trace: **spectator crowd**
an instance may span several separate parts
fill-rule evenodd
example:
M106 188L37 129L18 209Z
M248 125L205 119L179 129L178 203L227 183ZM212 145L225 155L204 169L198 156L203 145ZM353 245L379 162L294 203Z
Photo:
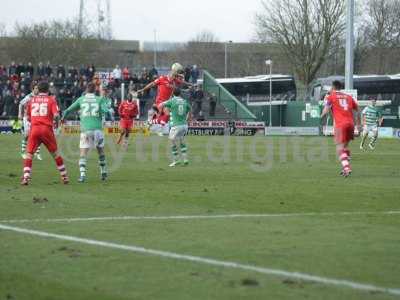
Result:
M102 89L110 99L115 112L121 100L121 94L122 82L126 89L124 94L128 97L130 91L141 89L159 76L159 72L154 66L149 69L144 68L139 72L133 72L127 67L122 68L117 65L110 74L110 78L99 78L95 65L81 65L79 68L75 67L67 67L63 65L51 65L49 61L45 64L39 63L36 67L30 62L26 64L13 62L8 66L0 64L0 117L4 119L14 119L18 114L18 106L20 101L31 92L32 86L40 81L45 80L50 83L50 90L51 94L55 95L59 104L61 111L65 109L84 93L88 82L94 82L98 88L98 93ZM210 117L215 116L215 96L209 95L206 97L200 87L196 86L195 88L191 89L187 95L192 104L194 115L200 119L204 117L202 104L206 98L209 102ZM196 84L200 74L199 68L195 65L185 67L185 81ZM140 116L146 116L145 110L147 102L153 102L156 91L151 90L140 96Z

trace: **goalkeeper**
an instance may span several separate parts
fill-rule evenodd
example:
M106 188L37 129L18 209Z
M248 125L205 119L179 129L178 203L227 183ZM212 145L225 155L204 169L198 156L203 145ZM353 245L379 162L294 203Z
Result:
M376 99L372 99L370 105L365 108L362 112L362 126L363 124L362 140L360 145L360 149L364 151L364 146L367 138L370 134L370 140L369 147L372 151L375 149L378 136L378 128L382 125L383 119L380 110L376 106Z

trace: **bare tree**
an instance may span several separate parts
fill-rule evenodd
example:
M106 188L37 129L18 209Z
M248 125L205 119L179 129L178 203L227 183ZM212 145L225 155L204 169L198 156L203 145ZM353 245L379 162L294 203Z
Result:
M375 53L375 57L377 58L375 72L384 73L387 68L387 64L390 64L393 59L392 55L393 49L400 47L400 0L366 0L366 6L367 16L362 27L363 35L366 44L370 50L373 49Z
M5 23L0 22L0 38L3 37L7 36L7 32Z
M186 54L187 58L191 57L191 62L198 65L202 68L207 69L216 74L222 74L223 70L223 64L224 56L223 58L224 49L223 43L220 43L219 40L213 32L206 30L200 32L192 39L186 44L184 51Z
M88 31L84 33L83 37L78 37L77 21L59 21L43 22L31 24L15 24L14 37L10 43L8 50L12 58L24 61L30 61L34 63L41 61L45 61L49 60L56 63L69 64L85 61L96 51L100 43L94 38L94 34Z
M277 43L285 54L299 80L307 86L315 79L317 73L325 61L334 41L339 39L342 35L344 30L344 23L345 1L331 0L267 0L262 3L265 10L261 13L256 15L255 22L258 37L260 41Z

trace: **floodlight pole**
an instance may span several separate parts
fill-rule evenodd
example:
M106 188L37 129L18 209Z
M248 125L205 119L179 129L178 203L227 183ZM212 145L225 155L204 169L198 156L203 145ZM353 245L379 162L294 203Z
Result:
M231 40L227 42L225 42L224 47L224 74L225 76L223 77L227 78L228 76L228 43L231 44L232 42Z
M155 68L157 68L157 47L158 49L157 44L157 31L158 30L154 29L154 37L153 54L153 63Z
M268 67L269 65L270 81L269 96L269 127L272 127L272 60L268 59L270 60L266 60L265 63Z
M345 79L345 90L349 90L353 89L353 83L354 61L354 9L355 3L354 5L354 0L347 0L347 5L346 28L346 56Z

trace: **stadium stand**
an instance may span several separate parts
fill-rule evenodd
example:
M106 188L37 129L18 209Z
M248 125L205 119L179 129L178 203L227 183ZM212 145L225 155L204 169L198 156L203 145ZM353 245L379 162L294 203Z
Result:
M115 110L121 100L121 88L125 87L124 95L128 94L130 90L135 90L140 89L165 71L158 71L154 66L150 69L144 68L138 72L133 72L126 66L122 68L115 66L109 74L118 74L117 78L108 78L107 84L100 77L99 73L108 73L103 70L97 70L93 64L77 67L69 67L62 65L56 65L39 63L35 68L30 62L26 64L12 62L8 67L0 63L0 119L15 119L18 113L18 104L25 96L31 92L32 84L42 80L47 80L50 84L51 93L56 96L61 110L63 110L82 94L86 88L87 83L91 81L95 82L99 90L102 85L106 85ZM195 118L199 119L203 118L208 119L228 119L231 117L229 112L225 108L215 101L215 97L210 94L205 94L200 89L194 89L185 91L185 97L191 101ZM156 90L151 90L140 98L141 112L140 110L141 119L145 119L155 96ZM194 72L189 72L188 78L192 82L196 82L200 74L196 66Z

